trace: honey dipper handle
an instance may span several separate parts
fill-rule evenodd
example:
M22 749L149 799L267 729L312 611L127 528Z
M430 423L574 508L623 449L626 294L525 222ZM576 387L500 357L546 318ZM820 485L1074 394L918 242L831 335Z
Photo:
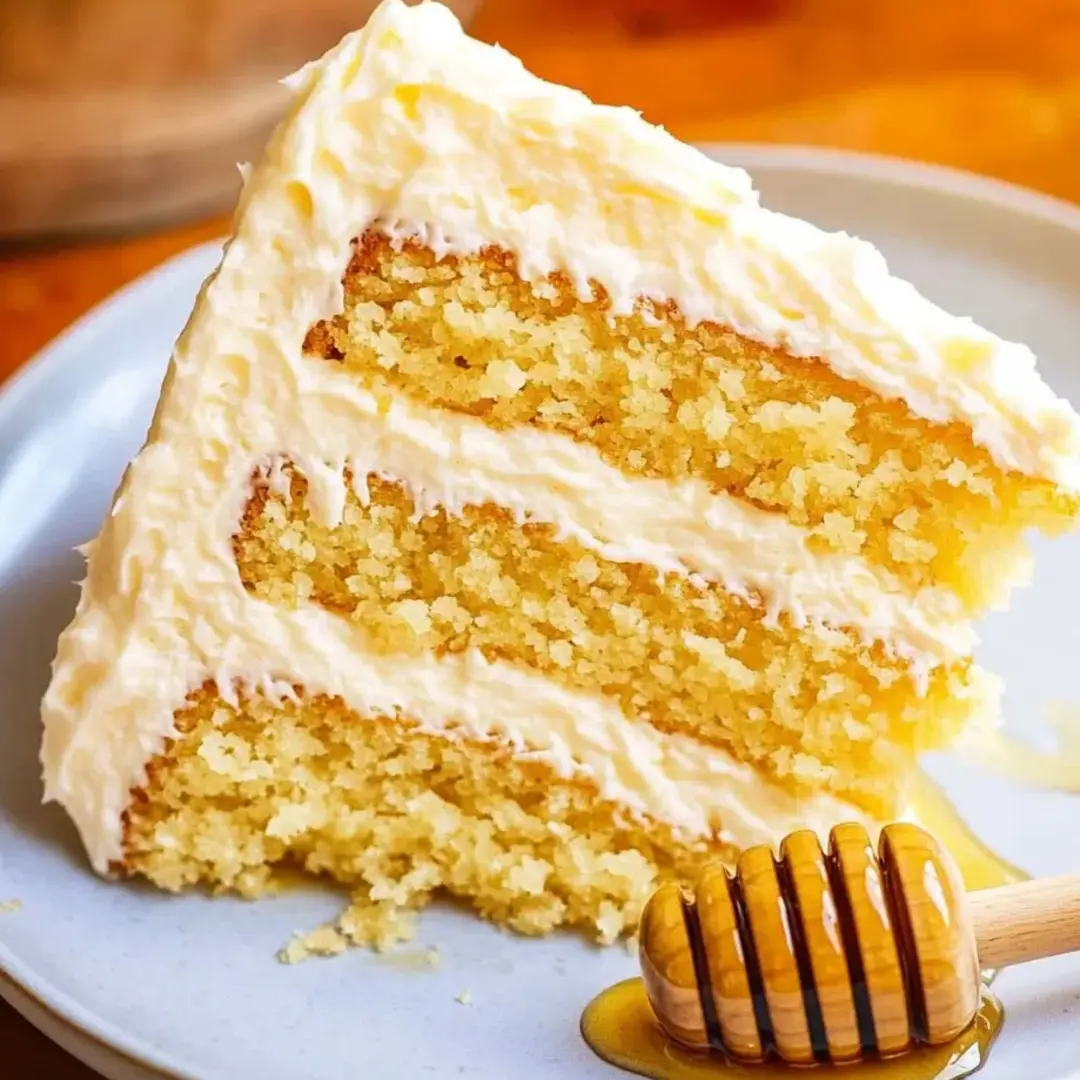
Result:
M975 933L980 963L984 969L995 969L1080 949L1080 873L1040 879L969 893L968 906Z

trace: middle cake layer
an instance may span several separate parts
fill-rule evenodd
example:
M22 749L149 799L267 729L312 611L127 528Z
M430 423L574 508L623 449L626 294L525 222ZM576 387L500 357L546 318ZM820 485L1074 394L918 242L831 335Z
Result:
M373 474L352 481L337 524L323 524L310 512L306 478L287 468L276 483L257 483L234 544L242 581L258 597L277 605L314 602L364 628L374 652L448 654L478 649L488 657L532 669L563 686L597 692L614 701L628 717L722 747L793 788L828 789L877 813L894 813L897 781L909 774L915 753L948 743L982 706L982 675L963 657L914 676L910 663L854 631L809 622L797 628L786 613L771 619L757 596L740 597L701 576L660 572L651 565L606 559L543 522L519 522L511 511L493 504L467 505L454 512L417 498L403 483Z

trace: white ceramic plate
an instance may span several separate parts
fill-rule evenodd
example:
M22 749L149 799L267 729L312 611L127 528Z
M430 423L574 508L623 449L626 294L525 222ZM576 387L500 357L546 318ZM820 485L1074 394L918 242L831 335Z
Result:
M423 916L418 944L439 949L439 969L418 972L361 951L288 969L275 961L275 951L296 931L334 916L340 901L330 892L298 890L257 904L192 895L174 898L135 886L108 884L90 874L71 825L56 807L40 807L38 702L46 684L56 636L72 612L83 564L71 548L95 532L126 461L137 450L148 424L170 347L217 252L205 247L172 261L82 319L5 388L0 401L0 900L19 899L21 911L0 915L0 993L78 1056L117 1080L173 1075L191 1080L339 1080L347 1078L612 1078L621 1074L592 1056L577 1034L581 1008L604 986L635 971L634 961L621 949L596 950L574 937L518 940L458 911L435 907ZM817 151L725 148L717 155L751 168L768 204L832 228L843 228L878 243L898 270L947 307L972 315L1003 335L1029 342L1041 356L1043 373L1059 392L1080 403L1080 210L1012 188L941 170ZM981 659L1008 680L1007 719L1037 739L1042 705L1054 698L1079 703L1080 536L1038 546L1037 579L1007 613L986 622ZM1001 854L1037 874L1080 869L1080 799L1023 790L945 759L932 764L972 824ZM1066 958L1008 972L998 983L1010 1017L985 1074L989 1079L1027 1074L1057 1080L1073 1073L1080 1034L1080 958ZM472 1004L454 1000L466 988Z

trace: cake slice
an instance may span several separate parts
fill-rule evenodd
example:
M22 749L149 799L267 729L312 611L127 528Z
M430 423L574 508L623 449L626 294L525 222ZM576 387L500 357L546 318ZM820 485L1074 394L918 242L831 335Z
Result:
M396 934L398 912L445 890L521 932L576 924L608 940L630 927L655 880L801 826L888 819L901 811L918 755L994 718L995 683L971 662L972 622L1025 573L1025 529L1058 532L1077 518L1079 418L1039 380L1031 352L937 308L893 276L872 246L760 208L748 177L681 144L632 113L534 79L506 52L467 39L446 8L386 0L366 27L292 79L293 107L245 184L233 236L177 344L147 444L128 470L90 559L78 611L62 638L43 709L46 795L67 807L98 871L141 876L170 891L198 884L255 896L289 863L348 885L356 900L341 926L356 941Z

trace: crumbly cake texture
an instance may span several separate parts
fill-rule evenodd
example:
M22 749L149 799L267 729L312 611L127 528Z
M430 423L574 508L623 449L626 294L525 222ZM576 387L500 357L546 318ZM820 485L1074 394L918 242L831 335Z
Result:
M714 583L660 573L646 565L606 561L542 523L518 525L508 510L487 504L450 515L442 506L421 517L401 484L370 475L366 480L367 506L350 491L340 525L328 529L310 518L304 478L292 475L287 490L275 494L266 483L257 484L235 543L240 577L255 596L274 604L316 603L364 627L374 651L458 653L470 649L536 670L568 687L600 692L617 700L624 715L722 747L773 779L809 796L824 788L883 817L893 811L918 753L949 744L985 703L980 673L967 658L931 670L925 687L916 687L907 663L850 631L794 627L786 615L774 626L763 621L761 605L733 596Z
M248 695L229 705L208 685L195 692L176 718L177 737L154 762L126 814L124 871L144 875L161 888L172 890L199 883L253 897L273 886L273 868L287 861L352 888L355 899L333 933L314 940L329 952L341 938L382 947L410 935L412 927L401 911L424 904L438 890L470 900L480 913L525 934L539 934L561 925L577 927L606 942L634 928L641 906L661 873L688 875L703 856L731 857L733 850L713 840L680 841L661 823L635 820L584 781L566 782L543 763L520 757L500 743L430 736L402 718L358 717L335 700L299 696L276 702Z
M996 682L972 663L973 621L1024 576L1026 530L1061 531L1080 513L1080 418L1038 378L1031 352L940 310L893 276L873 247L760 208L747 175L710 161L639 118L537 80L504 52L470 41L444 7L385 0L366 27L290 80L294 105L246 181L233 236L178 342L151 430L89 555L79 608L62 638L43 707L45 795L68 808L97 871L142 877L169 891L193 886L257 897L294 869L336 881L353 899L339 920L289 943L284 960L409 937L413 911L443 893L524 934L576 927L605 942L630 931L653 884L803 826L823 831L842 818L874 824L901 814L918 755L994 723Z
M379 393L407 392L433 407L460 410L500 429L528 423L591 444L621 470L666 479L697 478L808 529L810 546L861 556L892 571L910 589L942 585L959 596L972 616L1001 601L1028 565L1026 530L1057 533L1070 526L1080 507L1080 496L1043 479L1000 469L963 423L928 423L903 405L838 376L823 361L796 359L709 322L688 327L673 303L641 302L635 315L612 317L604 287L592 282L592 298L582 301L566 276L558 273L535 285L520 279L513 253L491 248L471 257L439 259L417 243L391 244L387 236L369 231L358 244L345 276L345 312L312 330L308 350L343 363Z

